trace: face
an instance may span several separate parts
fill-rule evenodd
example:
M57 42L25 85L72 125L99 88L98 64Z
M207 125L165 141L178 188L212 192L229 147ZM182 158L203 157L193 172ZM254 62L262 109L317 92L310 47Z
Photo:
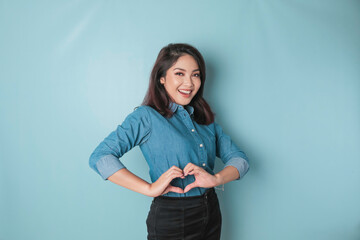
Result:
M198 91L201 85L200 70L196 61L192 56L187 54L178 58L177 62L173 66L167 70L165 77L160 78L160 83L163 84L168 94L172 101L180 105L184 106L189 104Z

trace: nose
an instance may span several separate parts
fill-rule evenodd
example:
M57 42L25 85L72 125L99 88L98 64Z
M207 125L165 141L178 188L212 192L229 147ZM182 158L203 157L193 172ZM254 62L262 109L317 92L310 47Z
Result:
M189 86L192 87L193 85L193 80L191 75L187 77L186 77L183 83L185 86Z

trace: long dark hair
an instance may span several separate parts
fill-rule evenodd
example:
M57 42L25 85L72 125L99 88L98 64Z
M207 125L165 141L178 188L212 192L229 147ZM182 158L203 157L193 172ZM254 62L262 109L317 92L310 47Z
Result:
M141 105L145 105L150 106L156 110L162 115L168 118L172 117L173 113L168 107L171 101L164 87L160 82L160 78L165 76L168 69L175 64L179 57L189 53L196 61L199 67L200 71L201 85L197 93L188 105L194 107L194 120L199 124L207 125L214 122L215 115L212 111L210 106L203 97L203 92L205 84L206 74L205 62L199 51L194 47L188 44L181 43L173 44L171 43L161 49L159 53L151 73L148 90Z

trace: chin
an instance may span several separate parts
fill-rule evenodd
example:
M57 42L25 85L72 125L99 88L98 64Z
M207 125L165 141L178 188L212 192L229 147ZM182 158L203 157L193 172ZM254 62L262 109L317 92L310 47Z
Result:
M180 105L187 105L192 101L190 100L188 101L179 101Z

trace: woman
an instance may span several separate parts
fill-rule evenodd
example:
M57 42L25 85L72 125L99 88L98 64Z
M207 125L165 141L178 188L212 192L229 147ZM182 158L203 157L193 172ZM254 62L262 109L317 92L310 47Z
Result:
M142 104L126 117L122 124L99 144L90 157L89 164L104 179L129 189L154 198L146 221L148 233L147 239L164 239L168 240L181 239L211 240L220 239L222 218L218 200L214 187L242 178L247 172L249 168L247 157L214 120L214 114L203 96L205 81L205 63L201 54L193 46L186 44L169 44L160 51L151 73L148 91ZM130 172L119 160L124 154L138 144L149 166L152 184L147 182ZM223 170L214 175L213 169L216 156L220 158L225 164Z

